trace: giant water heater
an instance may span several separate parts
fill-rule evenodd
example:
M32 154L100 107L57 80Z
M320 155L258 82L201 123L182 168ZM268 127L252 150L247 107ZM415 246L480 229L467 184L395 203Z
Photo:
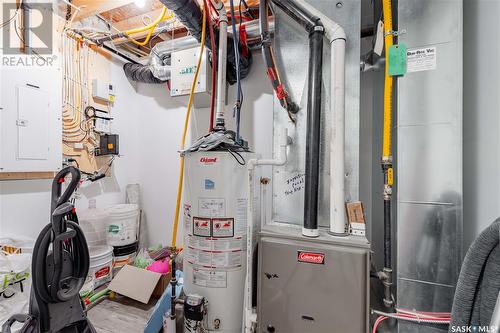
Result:
M223 333L241 332L246 268L247 206L248 176L246 164L249 159L257 158L256 154L245 152L212 151L187 153L185 157L185 191L183 211L184 227L184 291L186 295L199 295L205 299L207 309L203 323L208 329Z

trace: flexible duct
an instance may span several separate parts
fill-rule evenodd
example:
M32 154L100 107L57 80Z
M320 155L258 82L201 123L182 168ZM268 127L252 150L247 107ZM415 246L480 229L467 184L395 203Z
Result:
M156 84L165 82L167 80L161 80L154 76L151 67L146 65L130 63L125 63L123 67L126 77L134 81L146 83L154 83Z
M199 44L201 37L201 32L203 16L200 8L195 0L160 0L164 5L175 13L176 18L189 30L191 36L184 39L182 38L169 41L173 47L170 48L168 44L162 46L163 42L156 45L151 52L151 63L148 65L141 65L128 68L127 77L135 81L147 83L161 83L170 79L170 69L163 66L169 66L164 61L173 50L178 50L179 42L185 45L196 42L193 47ZM232 85L236 82L236 62L233 43L229 42L227 49L227 82ZM248 76L252 62L252 54L250 51L247 57L240 57L240 71L242 79ZM217 48L219 44L219 31L217 27L215 30ZM151 75L159 79L155 81L151 80L151 77L143 72L151 71ZM206 40L206 45L210 45L210 40ZM207 36L204 38L208 39L211 37ZM242 47L240 43L239 47Z

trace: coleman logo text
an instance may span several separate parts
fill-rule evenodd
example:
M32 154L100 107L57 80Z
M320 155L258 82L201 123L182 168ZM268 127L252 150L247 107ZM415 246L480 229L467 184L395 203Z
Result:
M325 256L324 254L320 253L298 251L298 261L300 262L316 264L324 264Z

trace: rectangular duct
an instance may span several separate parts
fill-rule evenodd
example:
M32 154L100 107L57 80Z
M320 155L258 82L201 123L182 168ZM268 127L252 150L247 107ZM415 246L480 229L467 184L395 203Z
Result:
M289 148L287 165L273 168L273 206L272 221L302 225L304 204L304 187L307 111L307 89L308 37L304 30L279 9L275 9L275 33L274 44L278 66L282 80L286 83L291 97L300 107L295 125L290 121L286 111L281 106L276 98L274 104L274 128L277 134L279 129L286 127L293 143ZM361 0L333 2L329 0L306 0L312 5L341 26L347 35L346 50L346 97L345 101L346 151L346 173L345 184L347 201L355 201L359 199L359 152L360 118L359 102L360 90L360 40L361 18ZM330 198L329 194L330 176L330 158L329 154L331 133L330 86L331 78L330 47L327 42L324 47L323 64L323 91L321 123L319 212L318 219L319 226L328 227L330 219ZM279 135L274 135L274 151L279 152Z
M462 226L463 220L462 197L462 86L462 1L452 0L437 1L433 0L398 0L398 17L399 43L404 43L408 48L408 69L413 71L398 79L397 106L397 151L396 155L397 179L397 213L395 221L397 249L397 302L399 307L427 311L451 311L454 292L462 260ZM447 332L447 327L437 328L404 323L399 323L399 331L407 333L420 332Z

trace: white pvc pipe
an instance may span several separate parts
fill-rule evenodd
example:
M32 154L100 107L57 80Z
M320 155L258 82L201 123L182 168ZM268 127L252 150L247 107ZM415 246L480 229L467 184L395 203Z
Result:
M341 235L345 234L346 228L345 199L345 59L346 37L345 33L342 27L333 21L318 10L303 0L296 0L301 6L312 14L320 18L323 24L325 31L325 37L331 42L331 78L330 109L332 113L332 138L330 142L330 232L336 234Z
M332 42L331 57L332 76L331 89L331 104L333 108L332 125L333 132L330 144L330 155L331 156L330 167L330 232L336 234L345 234L346 230L345 197L345 47L346 43L345 39L337 39Z
M283 128L280 135L280 142L278 155L276 159L251 159L247 162L248 178L248 184L247 191L248 195L247 204L247 261L245 287L245 289L243 323L243 332L248 333L252 332L252 328L255 323L257 318L252 306L252 290L253 282L252 278L253 258L253 243L254 231L253 227L254 205L254 172L256 167L262 165L281 166L287 163L287 154L288 136L287 129Z
M224 116L225 94L226 88L227 44L227 30L228 20L226 10L223 2L216 0L211 0L215 8L219 13L219 22L220 22L218 58L218 75L217 98L217 102L216 119L224 119L225 115Z

